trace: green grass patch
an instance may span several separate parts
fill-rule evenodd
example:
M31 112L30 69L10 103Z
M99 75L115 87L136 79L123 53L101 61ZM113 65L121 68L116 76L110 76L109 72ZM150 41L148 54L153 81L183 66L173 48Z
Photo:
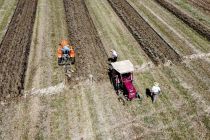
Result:
M12 4L7 7L6 7L3 9L1 9L6 11L4 12L0 12L1 16L3 16L3 17L0 23L0 43L2 38L3 37L5 32L4 31L8 25L15 9L17 3L16 2L15 0Z
M94 133L97 134L95 133L99 130L97 124L98 124L100 123L98 118L97 116L96 105L93 99L93 95L94 96L93 94L98 94L96 93L94 93L91 89L88 89L90 90L85 92L89 107L88 105L89 110L88 108L89 112L90 110L90 116L93 128L92 126L92 128ZM98 133L95 137L94 135L95 139L101 139L101 135L99 134Z
M210 16L208 16L205 14L200 10L195 8L193 5L189 4L188 0L175 0L175 3L179 6L184 10L186 11L192 16L198 20L208 25L209 27L210 25Z
M40 129L39 132L36 134L35 139L36 140L44 140L44 136L42 131Z
M1 9L3 5L5 0L0 0L0 9Z
M202 121L207 129L210 131L210 120L209 116L204 116L202 120Z
M173 86L180 92L176 94L178 94L182 96L186 101L188 101L189 108L193 114L194 111L195 112L197 112L196 107L196 105L194 99L189 95L189 91L186 89L181 85L179 80L173 70L169 68L165 68L164 71L164 72L167 76L171 84L173 84Z
M163 20L168 22L167 23L177 31L193 45L198 49L203 52L209 52L210 50L210 48L209 41L205 38L200 35L194 30L187 25L181 20L176 17L176 16L169 12L165 9L161 7L156 3L151 1L152 2L149 2L145 1L144 4L151 8L156 13L163 16L161 16ZM157 25L157 23L161 22L158 20L154 20L156 19L152 17L150 12L147 11L141 3L135 0L128 0L132 3L137 6L138 11L140 11L139 13L143 13L141 11L145 11L143 12L153 24L159 28ZM164 25L160 25L162 26L160 30L164 30Z
M92 0L87 0L86 3L91 16L96 26L98 31L101 35L101 38L104 44L104 46L107 50L113 48L117 50L119 54L119 60L130 59L135 65L139 65L143 63L145 58L145 56L140 54L144 51L140 52L141 49L140 46L136 43L132 41L136 41L135 40L126 28L123 23L121 23L118 19L120 20L118 16L114 14L114 12L107 2L96 1ZM107 53L109 53L108 50Z

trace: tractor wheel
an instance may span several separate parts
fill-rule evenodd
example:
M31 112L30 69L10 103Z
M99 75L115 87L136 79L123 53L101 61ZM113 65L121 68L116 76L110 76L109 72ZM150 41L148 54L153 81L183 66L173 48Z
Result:
M143 98L143 96L141 96L139 92L137 92L136 97L140 100L144 99Z
M127 101L123 95L124 94L119 94L118 101L124 105L125 106L126 105L126 101Z
M71 63L72 65L75 64L75 57L71 58Z

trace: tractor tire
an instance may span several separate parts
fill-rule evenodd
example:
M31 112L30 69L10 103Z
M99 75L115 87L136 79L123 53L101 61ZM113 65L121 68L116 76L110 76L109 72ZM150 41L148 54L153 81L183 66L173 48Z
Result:
M73 58L69 58L71 59L71 63L72 65L75 64L75 57Z
M62 58L58 58L58 65L62 65Z
M124 98L123 94L119 94L118 100L121 104L122 103L123 106L125 106L127 101L125 97Z
M138 98L139 100L143 100L143 96L141 96L137 91L136 98Z

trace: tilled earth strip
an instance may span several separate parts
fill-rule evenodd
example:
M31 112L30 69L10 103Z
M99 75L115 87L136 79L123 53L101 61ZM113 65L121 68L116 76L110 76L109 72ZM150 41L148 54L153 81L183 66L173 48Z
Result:
M204 10L205 12L210 13L210 1L206 0L186 0L190 2L197 7L198 7Z
M200 34L201 35L206 38L210 41L210 29L206 26L197 20L183 12L171 3L165 0L156 0L159 4L175 15L176 17L180 19L184 22L190 27Z
M137 41L145 52L154 63L154 64L159 65L157 64L165 63L169 60L175 63L181 62L181 58L177 52L162 39L160 35L153 29L152 28L139 14L126 0L108 0L112 7L121 19Z
M29 53L34 22L37 5L37 0L19 0L15 11L6 33L0 45L0 65L1 63L0 72L0 100L5 100L21 95L24 85L25 72L27 68L27 61Z
M107 76L106 69L106 65L107 55L105 51L104 47L99 37L98 33L88 12L88 10L85 4L84 0L64 0L64 5L69 35L71 42L74 46L79 47L77 50L76 55L76 74L74 74L74 78L78 77L79 78L88 78L88 76L92 75L94 80L98 81L103 79Z

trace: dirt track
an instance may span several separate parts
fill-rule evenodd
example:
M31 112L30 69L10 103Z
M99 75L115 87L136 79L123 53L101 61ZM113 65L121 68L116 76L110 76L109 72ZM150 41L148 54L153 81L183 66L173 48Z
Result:
M115 0L116 1L110 0L108 0L111 5L120 18L122 19L124 23L133 35L134 37L137 41L142 47L142 48L145 52L155 64L158 64L167 62L167 60L171 60L173 62L178 62L181 60L179 54L176 53L175 50L166 43L152 28L135 10L127 1Z
M15 97L21 94L21 92L23 89L25 73L27 65L27 60L30 48L31 39L36 10L37 2L37 0L33 0L29 1L25 0L19 0L18 4L12 19L10 23L7 31L1 43L0 48L0 54L4 54L0 56L0 62L1 66L0 71L0 94L1 92L0 100Z
M66 17L69 33L69 38L70 38L72 42L71 42L74 46L79 47L77 51L76 68L76 75L80 78L86 78L91 75L93 75L94 80L101 80L106 74L106 65L107 56L104 49L103 45L99 37L91 18L90 17L86 6L83 0L64 0L64 5L65 9Z
M201 35L208 39L209 41L210 39L210 29L206 26L202 24L202 23L195 19L183 12L171 3L165 0L156 0L159 4L171 12L177 17L184 21L186 24L192 28Z
M202 9L207 13L210 13L210 1L204 0L188 0L188 1L197 7L201 8Z

